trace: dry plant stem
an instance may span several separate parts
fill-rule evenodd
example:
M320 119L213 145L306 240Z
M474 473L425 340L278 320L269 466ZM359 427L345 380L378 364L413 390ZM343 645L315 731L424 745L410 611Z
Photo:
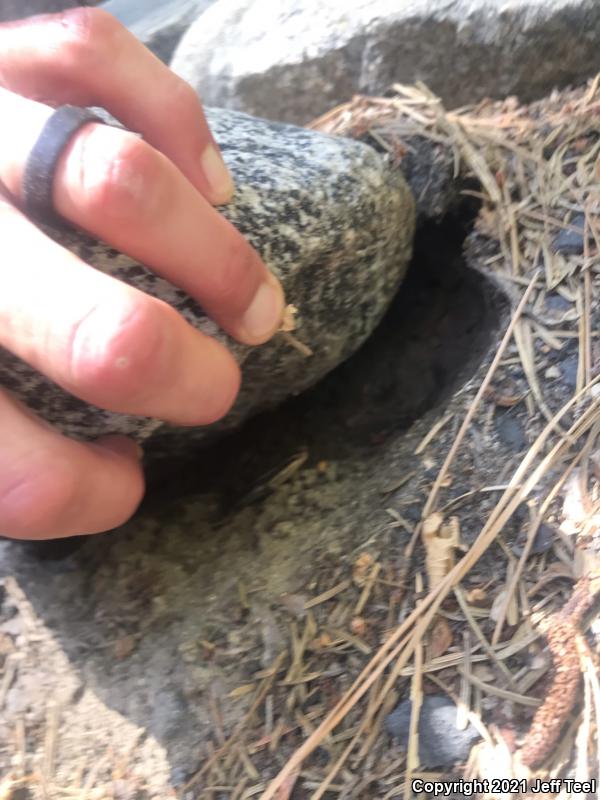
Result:
M552 413L545 402L542 393L536 373L533 341L532 337L531 326L528 320L520 320L518 325L515 328L515 340L521 360L522 366L533 396L541 412L548 421L552 418Z
M288 770L292 770L307 757L360 699L391 662L398 659L380 694L381 702L392 688L397 676L412 654L415 646L421 640L442 602L455 585L465 576L487 549L518 506L536 484L552 462L554 453L539 466L525 486L521 485L522 477L555 428L557 423L581 397L575 394L557 413L553 419L543 430L515 473L507 491L503 495L470 550L441 583L425 597L373 658L341 700L305 743L295 752L259 800L270 800L277 789L280 781L285 779ZM591 423L589 418L600 411L600 403L595 403L569 430L570 435L583 435ZM584 387L582 394L589 391L591 385ZM515 485L519 490L514 494ZM409 631L414 622L415 628ZM404 634L404 639L397 641Z
M600 425L596 424L592 429L586 445L569 465L548 494L538 512L530 524L527 540L516 569L508 588L505 599L500 610L491 643L493 645L497 644L500 638L511 598L515 592L535 537L548 509L562 488L574 469L589 453L596 439L600 429Z
M434 439L443 427L453 418L454 414L453 412L447 414L435 423L421 441L414 452L415 456L421 454Z
M493 684L487 683L479 678L474 674L466 672L463 667L458 667L458 672L463 676L475 687L481 690L484 694L498 697L509 701L514 704L519 704L534 708L538 708L541 704L541 700L512 691L503 689Z
M492 646L487 640L483 632L470 611L462 590L459 586L454 586L454 593L460 607L477 639L492 662L502 673L508 684L513 688L515 688L512 674L504 662L498 659Z
M465 730L468 725L468 712L471 708L472 696L472 689L471 685L467 679L469 675L473 674L473 670L471 637L469 629L464 629L463 634L462 668L464 672L460 680L460 693L459 697L456 727L460 730ZM455 592L458 588L459 587L455 587Z
M422 640L415 645L414 673L412 678L410 695L411 703L411 710L406 771L404 789L404 800L410 800L412 789L411 777L419 765L419 738L418 734L420 713L421 706L423 701L422 684L423 649Z
M430 96L433 100L437 100L436 110L437 124L449 134L452 140L458 143L464 159L467 163L480 178L481 182L493 203L499 206L502 202L502 196L497 182L490 170L482 154L473 147L464 132L461 119L447 115L441 103L423 84L416 84L423 93Z
M545 625L548 644L555 664L555 673L552 684L542 705L536 712L520 753L520 760L524 765L532 768L538 766L551 754L563 727L576 701L581 676L579 654L577 645L578 629L583 616L594 600L595 592L600 588L598 579L594 580L595 588L589 576L585 576L579 580L570 599L563 609L550 617Z
M384 723L386 716L396 705L398 698L397 692L392 692L387 695L383 704L379 707L376 716L371 709L377 707L377 700L379 685L378 681L373 687L369 704L366 715L367 725L370 729L368 736L364 738L357 756L358 762L363 761L371 752L374 742Z
M468 723L473 725L482 737L490 746L493 745L493 740L491 735L479 716L466 707L466 718ZM455 704L458 708L465 707L462 699L453 692L451 688L442 680L436 676L428 674L427 678L441 688Z
M498 254L485 262L503 283L510 280L513 299L517 287L525 285L541 260L545 268L545 285L531 298L526 319L519 322L514 333L522 371L532 391L528 398L530 414L538 409L550 424L528 452L484 526L473 550L475 560L498 534L519 504L552 469L563 473L530 520L527 545L509 580L504 605L494 631L492 643L501 641L508 606L518 592L526 614L530 615L522 581L534 537L549 507L576 466L583 463L582 479L584 483L586 454L578 451L580 438L587 435L586 452L596 438L599 406L591 390L598 381L593 379L594 306L600 237L597 231L597 179L600 175L600 143L596 142L581 158L589 131L595 130L600 103L597 99L600 73L586 91L558 109L543 104L532 116L509 102L487 105L446 113L438 99L424 87L394 87L399 97L387 99L354 98L352 102L330 113L324 123L332 132L346 135L354 130L358 136L374 129L382 146L400 161L412 140L399 141L400 136L421 136L439 144L464 162L460 172L476 178L484 188L480 194L484 204L479 236L495 243ZM538 363L535 337L557 352L571 338L578 340L579 360L575 401L591 401L574 425L567 433L558 426L565 409L554 416L547 406L541 378L544 358ZM432 591L415 613L412 639L405 649L393 646L398 655L392 670L395 676L413 674L406 661L441 595ZM555 291L574 306L575 319L564 320L564 330L544 315L544 295ZM550 243L559 229L576 232L583 240L583 260L555 253ZM449 458L425 507L429 514L440 506L437 497L451 469ZM553 761L551 772L558 775L569 755L570 741L564 740ZM578 209L585 212L585 230L568 222ZM395 679L388 676L377 696L382 700ZM600 709L600 690L592 696ZM397 796L398 786L387 794ZM566 552L560 559L567 563L569 557ZM452 505L442 508L445 516Z
M358 730L350 742L344 750L319 787L311 796L310 800L319 800L329 788L345 762L367 728L367 718L364 718Z
M589 234L590 229L594 230L590 224L589 209L588 204L584 204L585 208L584 243L584 264L582 293L583 297L583 312L581 318L581 336L582 340L580 344L579 372L582 376L582 383L588 383L591 379L592 372L591 345L591 311L592 297L590 273ZM598 242L596 238L596 244L598 247Z
M535 272L530 282L513 314L509 324L486 375L469 409L434 483L422 512L422 519L426 518L434 509L439 491L447 476L450 466L456 455L467 431L491 382L499 364L513 334L516 325L538 280L539 272Z
M299 770L296 771L290 775L282 786L277 796L277 800L288 800L290 798L299 775Z
M262 685L258 690L254 700L249 710L246 715L237 726L231 736L224 745L215 751L205 763L198 772L193 775L182 788L181 793L182 795L199 782L202 777L237 741L242 733L250 723L254 715L270 690L277 676L279 669L287 654L287 651L283 651L276 659L272 667L271 674L265 678Z
M261 796L260 800L271 800L287 777L310 755L365 694L390 663L397 659L395 666L380 695L383 700L392 687L396 676L411 656L417 643L421 640L436 612L447 595L481 557L518 506L534 487L553 461L557 448L553 449L523 485L522 481L532 463L561 419L581 397L578 393L566 403L546 426L522 461L494 510L469 551L448 574L446 578L423 599L374 656L343 697L309 737L293 754ZM593 423L600 408L599 402L588 409L569 431L569 436L582 436ZM503 341L505 347L517 319L534 284L535 277L530 284L511 320ZM482 385L487 386L499 359L495 357ZM447 457L441 470L446 469L451 460ZM463 435L467 427L463 424L458 435ZM477 396L480 400L483 393L480 389ZM591 385L584 388L584 392L589 391ZM457 448L452 448L454 456Z
M557 413L553 419L544 429L522 462L471 549L440 584L425 597L376 654L344 696L313 733L291 757L263 794L260 800L271 800L288 774L301 764L304 760L339 723L368 690L391 662L398 659L380 695L383 701L387 692L391 690L396 676L409 659L415 646L421 639L442 602L455 584L467 573L494 540L496 536L551 463L555 455L554 449L523 487L520 482L533 460L555 428L556 424L581 396L576 394ZM599 402L585 412L581 419L574 424L568 434L573 436L577 433L581 436L590 425L589 417L598 412ZM411 634L410 628L414 623L415 627ZM514 323L517 311L510 323Z

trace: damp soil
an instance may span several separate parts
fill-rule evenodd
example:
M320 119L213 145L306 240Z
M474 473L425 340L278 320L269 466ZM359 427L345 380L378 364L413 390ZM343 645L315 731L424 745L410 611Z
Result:
M59 792L90 786L89 797L165 798L186 782L246 715L252 694L243 690L287 648L306 623L305 600L347 580L360 553L382 559L392 592L411 525L420 518L422 503L445 451L443 436L417 457L416 447L440 417L454 413L443 434L451 437L471 396L469 387L497 342L498 331L507 310L505 299L482 274L466 267L461 250L473 212L463 209L459 215L421 227L409 276L378 329L360 351L309 392L251 421L240 431L178 463L150 463L148 496L136 517L117 531L87 539L37 544L0 543L0 647L13 654L16 665L0 709L0 775L10 769L45 776L46 788L39 781L23 787L22 799L65 796ZM306 715L330 706L361 668L369 653L351 647L334 652L300 706ZM306 732L290 710L289 731L275 751L260 748L251 758L255 785L272 777ZM260 712L256 731L287 715L283 688ZM385 624L386 599L377 591L365 613ZM224 788L206 796L198 786L184 794L189 797L232 797L225 773ZM329 613L326 601L314 610L317 622ZM293 798L311 795L300 781Z

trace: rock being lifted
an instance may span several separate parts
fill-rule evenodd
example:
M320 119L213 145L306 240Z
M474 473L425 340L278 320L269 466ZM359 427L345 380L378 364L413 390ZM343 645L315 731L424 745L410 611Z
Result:
M175 430L159 420L122 415L93 407L73 397L6 351L0 349L0 384L13 392L33 410L67 434L88 439L109 433L129 433L161 453L183 449L188 443L234 427L249 416L306 389L355 351L376 326L403 278L410 257L414 223L413 197L402 175L369 146L349 139L335 138L293 126L263 121L236 112L208 109L208 119L237 185L234 199L222 212L258 250L269 267L282 281L288 303L296 306L294 344L286 334L277 334L268 344L253 348L234 342L213 323L191 297L124 255L77 232L48 232L89 264L173 305L194 326L226 343L242 366L243 384L237 402L225 419L209 428Z

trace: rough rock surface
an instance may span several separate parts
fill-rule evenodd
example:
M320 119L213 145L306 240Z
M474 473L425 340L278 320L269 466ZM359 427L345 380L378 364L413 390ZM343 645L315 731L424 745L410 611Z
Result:
M215 0L108 0L100 5L123 23L139 39L163 61L168 62L181 37L190 25Z
M56 238L94 266L171 303L194 325L228 344L242 366L243 387L234 409L222 422L208 428L173 430L159 421L114 414L88 405L65 393L4 350L0 352L0 384L12 390L36 412L71 435L89 437L111 432L134 433L141 441L160 433L165 451L171 452L211 433L236 426L247 416L304 390L356 350L377 324L405 273L412 246L414 206L410 190L399 172L386 167L384 159L367 145L347 139L330 137L291 126L265 122L228 111L208 110L209 121L237 183L236 198L223 212L248 238L283 282L288 302L297 306L295 337L314 352L310 358L295 348L283 334L277 334L269 344L255 348L240 345L227 338L189 296L123 255L78 233L56 234Z
M220 0L199 17L183 37L175 53L171 66L197 89L206 102L280 120L304 123L357 93L382 94L394 82L424 81L450 107L474 102L486 96L501 97L515 93L525 102L538 97L557 86L564 87L600 71L600 4L595 0L417 0L405 4L389 0L334 0L324 4L319 0Z

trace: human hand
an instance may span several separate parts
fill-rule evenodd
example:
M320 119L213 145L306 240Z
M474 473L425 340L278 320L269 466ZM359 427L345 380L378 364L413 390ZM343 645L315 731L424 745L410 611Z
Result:
M172 307L90 267L46 236L20 210L24 167L47 119L58 105L101 106L142 137L118 128L88 122L74 135L60 157L53 185L54 208L62 217L143 263L196 298L211 317L240 342L257 345L268 340L279 327L284 304L282 288L249 244L210 204L229 200L234 188L208 128L195 91L166 68L110 15L96 8L81 8L0 26L0 190L0 290L0 344L82 400L113 411L159 418L180 425L208 424L226 414L237 393L241 377L235 360L223 346L191 327ZM0 390L0 535L21 538L49 538L109 530L124 521L136 510L143 493L143 475L136 443L122 436L109 436L88 444L67 439Z

